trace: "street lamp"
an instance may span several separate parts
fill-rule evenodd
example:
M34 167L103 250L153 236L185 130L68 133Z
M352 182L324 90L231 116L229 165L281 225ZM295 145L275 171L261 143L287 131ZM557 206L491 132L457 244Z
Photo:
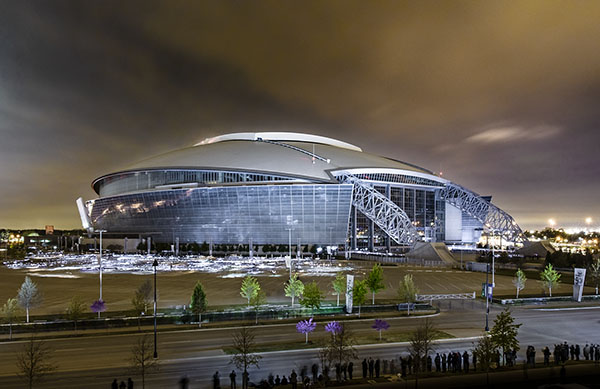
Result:
M157 286L156 277L157 273L157 269L158 263L156 257L152 265L154 268L154 351L153 358L156 359L158 358L157 349Z
M485 293L484 293L486 301L486 312L485 327L485 331L488 332L489 330L489 294L488 296L489 290L489 260L486 264L486 276Z
M95 232L99 232L100 236L99 257L98 256L99 270L99 301L103 301L102 294L102 257L103 239L102 237L104 232L108 232L105 230L98 230ZM100 318L100 311L98 311L98 318Z

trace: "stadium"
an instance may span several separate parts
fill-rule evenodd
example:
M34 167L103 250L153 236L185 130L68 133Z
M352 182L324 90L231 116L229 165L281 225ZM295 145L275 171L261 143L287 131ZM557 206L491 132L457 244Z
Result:
M227 134L207 139L193 146L153 157L95 179L91 185L99 197L84 203L80 198L78 204L83 226L90 231L103 231L151 237L155 242L272 245L316 245L374 252L405 251L419 241L469 245L477 244L483 234L494 234L509 244L524 240L522 231L510 215L493 204L490 196L483 196L413 164L363 152L361 148L342 141L315 135L281 132Z

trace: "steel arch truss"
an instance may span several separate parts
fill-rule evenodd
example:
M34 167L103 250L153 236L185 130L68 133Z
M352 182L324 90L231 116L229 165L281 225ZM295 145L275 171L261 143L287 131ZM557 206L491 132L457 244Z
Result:
M390 200L371 186L355 176L346 173L337 177L339 181L354 185L353 200L353 204L357 209L378 226L392 239L399 245L404 245L411 246L417 241L419 237L415 228L408 216L403 210Z
M522 242L526 239L522 231L513 218L507 213L490 202L489 202L477 194L459 185L449 182L440 191L440 196L448 203L458 208L463 212L471 216L483 224L484 230L498 234L504 239L513 242Z

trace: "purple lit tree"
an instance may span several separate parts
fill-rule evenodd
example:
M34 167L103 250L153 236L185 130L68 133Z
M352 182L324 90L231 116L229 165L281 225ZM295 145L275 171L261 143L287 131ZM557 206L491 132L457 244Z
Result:
M98 318L100 318L100 313L106 311L106 309L105 302L102 300L96 300L90 307L90 308L94 313L98 313Z
M374 329L378 331L379 331L379 339L381 342L382 330L387 330L390 326L385 320L377 319L376 318L374 325L371 327Z
M331 333L334 339L335 339L336 334L342 331L342 324L337 321L334 321L330 322L325 325L325 329L326 331Z
M306 343L308 343L308 335L309 333L314 331L316 327L316 323L313 322L313 318L310 318L310 319L298 322L296 326L297 330L297 332L305 334L306 338Z

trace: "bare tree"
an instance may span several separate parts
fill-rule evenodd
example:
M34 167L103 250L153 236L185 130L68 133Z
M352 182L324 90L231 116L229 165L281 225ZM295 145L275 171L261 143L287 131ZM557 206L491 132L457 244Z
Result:
M5 321L9 323L9 339L12 340L12 324L14 320L17 316L19 309L17 299L13 298L9 298L2 308L0 309L0 313L5 320Z
M433 344L434 346L434 340L438 337L439 332L428 318L425 321L415 329L410 338L409 351L413 358L415 377L415 387L418 387L418 374L423 365L423 363L426 359L428 355L434 351Z
M37 341L32 336L29 342L27 342L21 352L17 354L17 375L22 379L27 382L28 388L33 388L33 385L39 382L49 373L55 370L56 366L48 362L52 351L43 341Z
M342 324L337 332L332 332L328 341L325 346L325 351L331 366L335 365L336 363L341 365L359 357L355 348L354 349L355 340L352 332L343 325Z
M254 365L258 368L259 364L259 360L263 357L255 353L255 337L254 332L246 327L243 327L233 335L233 344L234 354L229 362L233 364L239 369L242 369L245 373L248 367Z
M152 337L148 334L138 338L138 339L131 349L131 355L130 362L132 370L137 374L141 375L142 379L142 388L145 388L145 375L149 372L158 370L158 361L152 357L154 348Z
M22 308L26 310L26 321L29 322L29 312L30 308L34 308L40 305L42 301L42 296L36 284L32 281L30 277L26 276L25 280L18 291L17 297L19 304Z

